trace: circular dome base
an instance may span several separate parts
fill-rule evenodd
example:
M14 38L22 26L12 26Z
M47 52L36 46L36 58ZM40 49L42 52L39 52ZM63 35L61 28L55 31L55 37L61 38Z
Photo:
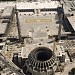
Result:
M55 58L56 60L55 55L52 51L52 50L46 47L38 47L36 48L32 51L30 53L28 57L28 60L26 61L26 65L29 65L30 68L34 69L35 72L35 70L38 71L46 71L47 69L50 70L55 62Z

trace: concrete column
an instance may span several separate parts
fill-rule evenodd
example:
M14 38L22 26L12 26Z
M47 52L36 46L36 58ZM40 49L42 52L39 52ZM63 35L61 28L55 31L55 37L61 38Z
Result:
M34 9L34 14L37 14L36 9Z

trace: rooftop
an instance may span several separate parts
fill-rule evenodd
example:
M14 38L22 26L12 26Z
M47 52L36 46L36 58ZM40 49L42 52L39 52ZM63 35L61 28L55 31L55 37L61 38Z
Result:
M21 35L24 36L28 36L29 35L29 31L32 30L33 34L33 37L46 37L47 35L47 30L51 31L48 33L51 35L57 35L58 33L58 26L60 25L56 24L57 20L55 19L56 15L52 14L44 16L42 15L38 16L32 15L33 16L28 15L30 16L26 15L22 14L23 15L19 15L20 27L21 31ZM33 19L32 20L32 18L33 18ZM41 30L41 28L42 28L42 29Z
M52 1L50 2L43 2L45 3L40 2L36 2L28 3L29 2L22 3L24 2L18 3L16 5L18 10L19 9L35 9L48 8L56 8L60 6L60 3L57 1Z
M0 2L0 9L3 9L7 6L11 6L9 7L14 6L16 5L17 7L17 9L33 9L38 8L36 9L41 8L46 8L44 7L49 8L57 8L59 5L60 7L60 5L59 1L53 1L47 2L48 1L44 2Z
M7 23L0 23L0 34L4 34L7 26Z
M13 11L13 7L12 6L9 6L5 7L3 12L1 16L2 17L11 17L12 11Z
M67 17L74 30L75 32L75 15L73 16Z

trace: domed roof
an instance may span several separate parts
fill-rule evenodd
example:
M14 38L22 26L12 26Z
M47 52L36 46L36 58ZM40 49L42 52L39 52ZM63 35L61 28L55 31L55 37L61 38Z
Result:
M38 47L32 51L31 52L28 57L27 64L29 64L30 67L35 70L39 71L43 71L47 69L52 69L50 68L54 65L56 57L55 59L55 55L49 48L45 47Z

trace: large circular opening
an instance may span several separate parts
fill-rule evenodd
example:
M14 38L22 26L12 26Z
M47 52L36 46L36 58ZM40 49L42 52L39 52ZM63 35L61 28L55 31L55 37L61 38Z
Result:
M40 61L45 61L49 60L52 56L52 51L48 48L44 47L40 47L36 49L35 54L35 58Z

